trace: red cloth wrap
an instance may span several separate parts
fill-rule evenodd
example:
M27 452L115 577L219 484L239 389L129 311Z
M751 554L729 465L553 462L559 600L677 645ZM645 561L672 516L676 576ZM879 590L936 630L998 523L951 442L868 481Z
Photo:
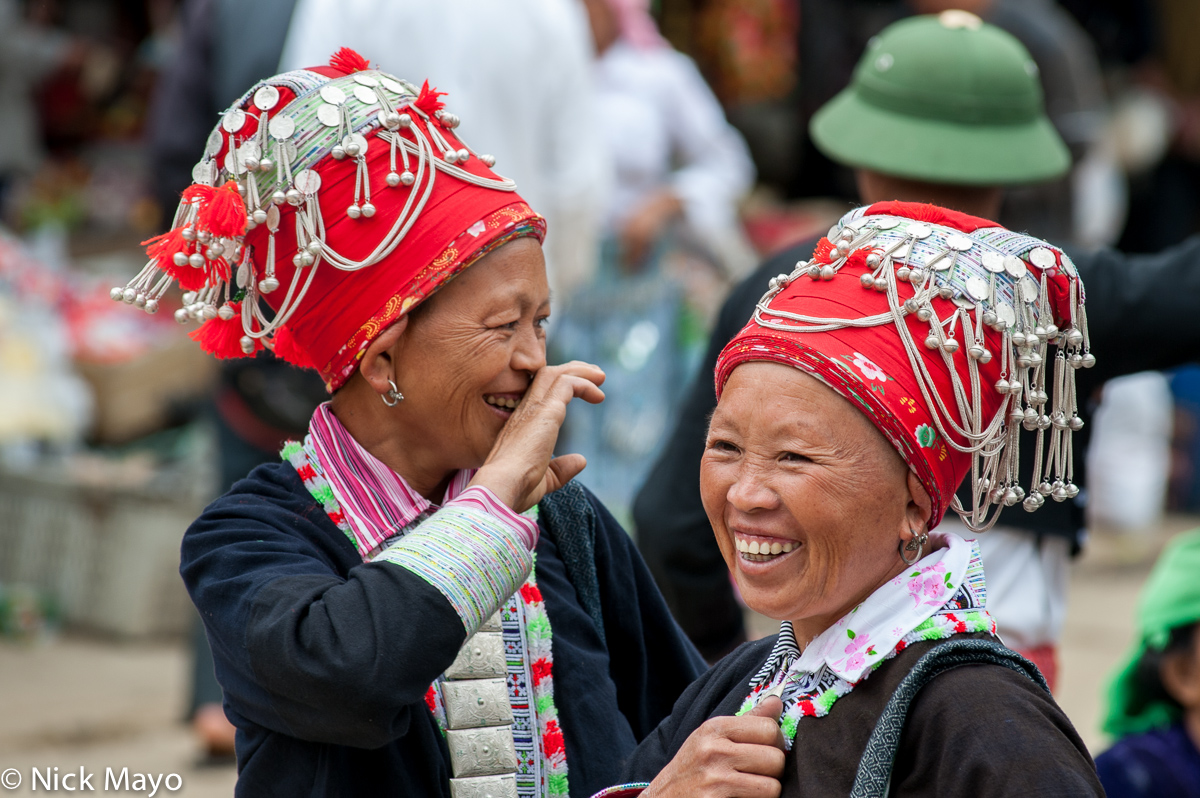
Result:
M897 329L892 321L873 327L848 327L828 332L782 331L761 326L752 319L722 351L714 374L718 400L733 369L747 361L768 361L790 365L817 377L863 412L890 442L920 480L934 502L930 529L940 522L971 465L972 456L947 445L930 414ZM831 281L813 280L805 275L792 280L769 304L770 309L821 318L856 319L889 311L886 294L861 287L860 277L866 271L865 256L852 256ZM902 216L943 225L968 233L983 227L998 227L995 223L927 205L889 202L873 205L867 213ZM958 412L942 350L930 350L923 345L931 327L911 314L904 317L908 330L946 408L956 420ZM979 364L982 419L991 420L1005 398L992 387L1000 377L1002 335L985 326L985 346L994 354L988 365ZM954 335L961 348L951 357L965 388L970 391L966 337L960 322ZM954 312L954 302L937 298L931 303L939 319L945 319ZM829 263L831 243L823 238L816 246L815 263ZM1051 307L1066 307L1067 300L1050 277ZM897 280L900 304L914 295L915 287ZM1035 278L1041 271L1026 263Z

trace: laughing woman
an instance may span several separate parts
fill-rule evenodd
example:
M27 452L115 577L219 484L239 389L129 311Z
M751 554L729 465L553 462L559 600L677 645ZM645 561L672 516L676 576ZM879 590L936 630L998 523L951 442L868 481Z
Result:
M551 308L540 244L545 224L490 167L494 161L464 145L437 94L372 69L360 56L344 50L329 65L277 75L259 84L223 115L176 216L174 229L152 243L147 271L113 295L154 312L172 278L190 292L176 318L205 321L192 336L217 357L252 355L261 348L323 375L333 398L314 413L307 438L284 447L282 463L259 467L206 509L183 540L181 574L207 628L229 719L237 726L238 796L575 796L593 793L663 717L703 664L675 625L629 539L602 506L571 478L585 466L578 454L551 459L566 406L573 398L599 403L604 373L583 362L547 367L543 328Z
M817 247L815 259L774 280L749 323L723 350L716 367L717 399L701 467L701 494L719 546L748 606L782 622L779 636L742 646L695 683L630 761L630 783L609 795L676 796L1103 796L1088 752L1034 666L996 641L977 545L932 530L951 507L976 531L990 527L1002 506L1022 503L1027 511L1074 494L1069 468L1071 430L1077 429L1071 368L1089 363L1081 287L1068 257L1043 242L1012 233L984 220L924 205L888 202L851 212ZM1035 430L1045 478L1026 492L1014 482L1020 427ZM958 507L954 491L970 473L975 506Z

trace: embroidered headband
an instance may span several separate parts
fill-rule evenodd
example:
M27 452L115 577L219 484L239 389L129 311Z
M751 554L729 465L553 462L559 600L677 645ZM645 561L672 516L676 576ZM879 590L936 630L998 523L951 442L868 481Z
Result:
M111 297L153 313L174 281L184 290L184 306L174 314L178 322L204 321L190 336L218 358L252 356L266 346L293 365L317 369L333 392L354 372L365 349L376 336L472 262L517 236L544 237L545 223L515 192L515 183L492 172L494 157L477 154L455 134L460 120L447 110L427 80L421 89L376 69L355 52L343 47L328 65L281 74L258 83L223 114L193 172L193 185L184 191L170 231L146 242L150 262L127 286L112 288Z
M931 528L952 508L974 532L991 528L1003 507L1019 504L1032 513L1049 497L1059 502L1073 497L1071 433L1084 426L1078 414L1073 370L1092 366L1096 358L1089 352L1083 287L1070 257L1044 241L998 227L993 222L928 205L887 201L847 213L817 245L812 261L799 263L793 272L772 279L751 320L720 354L715 375L718 399L731 371L742 362L767 360L792 365L818 377L862 410L889 440L925 486L934 504ZM1018 482L1020 430L1035 431L1035 477L1027 492ZM970 470L972 506L964 509L954 493Z

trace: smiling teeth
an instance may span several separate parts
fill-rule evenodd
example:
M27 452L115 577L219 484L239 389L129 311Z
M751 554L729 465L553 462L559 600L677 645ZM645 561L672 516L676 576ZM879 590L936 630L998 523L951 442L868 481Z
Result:
M757 541L747 541L741 538L736 538L736 544L737 550L742 553L754 555L768 555L773 556L790 552L797 548L799 544L795 542L790 542L782 543L778 541L770 543L760 543Z
M492 405L508 409L514 409L519 405L520 401L510 398L505 398L488 395L485 395L485 401Z

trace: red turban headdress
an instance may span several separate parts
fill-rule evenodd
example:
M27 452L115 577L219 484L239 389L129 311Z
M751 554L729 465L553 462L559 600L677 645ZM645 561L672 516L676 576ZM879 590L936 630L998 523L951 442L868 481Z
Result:
M153 312L174 280L185 290L185 307L175 314L179 322L205 321L191 336L218 358L250 356L266 346L289 363L318 370L333 392L355 371L364 350L376 336L472 262L517 236L544 237L545 223L515 192L515 184L490 171L495 159L472 151L452 132L459 124L427 82L421 89L370 67L364 58L343 47L326 66L280 74L255 85L223 115L193 173L194 184L185 191L171 230L147 242L151 262L125 288L113 288L112 296Z
M928 205L888 201L850 212L817 244L813 259L774 279L751 320L720 354L715 375L718 399L732 370L746 361L771 361L791 365L816 376L866 414L916 474L934 502L931 528L953 507L972 530L981 531L994 524L1000 508L1020 503L1032 513L1049 497L1062 502L1078 493L1071 481L1071 433L1083 427L1076 411L1073 370L1095 364L1088 348L1083 289L1074 265L1062 251L1040 240L1006 230L989 221ZM1027 492L1018 482L1018 441L1021 428L1036 432L1036 475ZM954 492L971 471L973 507L962 508Z

